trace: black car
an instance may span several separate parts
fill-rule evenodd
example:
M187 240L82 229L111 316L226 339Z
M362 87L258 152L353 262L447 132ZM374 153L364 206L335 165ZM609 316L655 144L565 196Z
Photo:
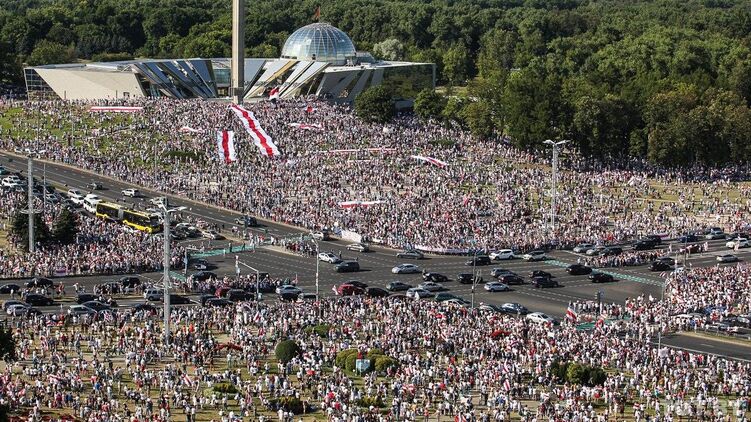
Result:
M428 281L440 283L447 282L449 281L448 277L438 273L428 272L422 274L422 277L424 281Z
M229 301L234 302L247 301L253 299L253 294L243 290L239 289L232 289L227 292L226 297Z
M568 266L566 270L570 275L584 275L591 274L592 272L592 268L582 264L573 264L569 266Z
M472 284L473 280L473 275L470 273L460 273L457 277L457 281L462 284ZM482 277L476 277L475 282L475 284L483 284L483 280Z
M390 294L387 290L376 287L371 287L366 290L366 295L370 297L386 297L390 295Z
M650 272L651 271L667 271L671 270L671 266L666 262L660 261L659 260L651 263L649 267Z
M19 285L15 284L6 284L2 286L0 286L0 294L10 294L12 290L12 292L18 292L21 288Z
M520 285L524 284L524 279L521 277L517 275L505 275L503 276L498 278L499 281L505 284L510 285Z
M199 301L201 305L202 306L206 306L206 302L210 299L215 298L218 296L211 294L203 294L199 296Z
M645 240L640 240L636 242L632 245L633 250L649 250L654 248L657 246L654 242L650 240L644 239Z
M289 302L293 302L298 300L299 295L295 293L289 292L285 292L279 295L279 299L280 301Z
M27 287L43 287L48 286L50 287L54 285L53 281L49 279L41 277L35 277L26 284Z
M491 271L491 276L497 278L498 278L509 275L517 275L516 273L510 270L505 269L501 268L493 268Z
M193 274L193 276L194 280L199 281L205 281L212 278L216 279L218 278L216 274L212 272L208 271L200 271L200 272Z
M124 276L119 279L120 284L124 287L127 288L135 288L135 287L140 285L141 281L139 277L135 276Z
M651 235L647 235L643 237L643 241L644 240L652 241L655 245L660 245L662 242L662 237L659 235L653 234Z
M134 311L142 311L149 312L157 310L154 306L148 303L140 303L136 305L133 308Z
M590 275L589 278L593 283L599 283L614 282L615 280L613 276L609 274L597 272Z
M613 256L621 254L623 251L621 247L606 247L601 253L602 256Z
M28 294L25 299L26 303L33 306L50 306L54 304L54 300L44 295L36 294Z
M477 265L475 266L490 265L492 262L489 256L482 255L484 256L477 256L470 260L465 262L465 266L470 266Z
M697 242L699 239L697 235L693 234L686 234L678 238L678 242L683 243Z
M386 288L390 291L406 291L414 286L404 283L400 281L393 281L388 284Z
M190 299L187 297L179 295L174 294L170 294L170 304L177 305L184 304L188 304L192 303Z
M518 303L505 303L500 306L500 310L505 313L513 315L525 315L529 313L529 310L524 306Z
M98 312L104 311L111 310L110 306L97 300L93 300L82 303L83 307L84 306Z
M533 278L539 277L548 278L553 278L553 276L551 273L541 270L534 270L530 272L530 277Z
M246 216L239 217L234 220L235 224L237 224L246 227L254 227L258 226L258 223L256 218L251 216L245 215Z
M539 277L539 276L533 278L532 282L535 288L541 288L558 287L559 285L557 281L550 278L544 277Z
M233 302L232 301L225 298L211 297L206 300L203 305L209 307L221 307L232 306Z
M209 263L206 259L200 258L199 258L190 263L190 269L199 270L205 270L216 267Z
M341 284L346 285L351 285L359 288L364 289L368 288L368 284L357 280L348 280Z
M337 272L355 272L360 271L360 269L359 262L355 261L343 261L335 266L336 273Z
M99 297L98 295L90 294L83 293L78 295L76 301L77 304L84 304L84 303L97 300Z

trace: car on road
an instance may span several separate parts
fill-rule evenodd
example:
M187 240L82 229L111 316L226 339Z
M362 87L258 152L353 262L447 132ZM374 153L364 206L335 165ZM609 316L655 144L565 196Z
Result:
M613 256L621 254L623 251L622 247L610 246L605 248L600 252L601 257L602 256Z
M526 261L542 261L546 259L547 259L547 257L545 251L541 250L533 250L523 255L523 259Z
M386 297L390 295L390 291L381 288L375 287L371 287L366 290L366 295L370 297Z
M696 242L699 240L698 236L692 233L688 233L681 236L677 239L679 243L685 243Z
M614 277L612 275L604 273L598 272L595 273L591 274L590 273L589 278L592 283L603 283L612 282L616 281Z
M89 307L79 304L75 305L71 305L66 313L73 316L90 315L96 315L97 311Z
M247 227L254 227L258 226L258 223L256 218L251 216L246 215L244 216L238 217L233 220L235 224L240 226Z
M138 189L132 188L128 188L121 191L122 196L128 197L132 197L134 198L140 196L140 193Z
M662 236L661 236L657 234L652 234L650 235L645 235L642 239L642 240L654 243L655 245L659 245L662 244Z
M494 261L503 260L510 260L515 258L515 255L512 249L502 249L500 250L491 252L489 255L489 258Z
M538 277L540 276L532 278L532 283L534 287L539 289L544 288L558 287L560 285L557 281L550 278L544 277Z
M201 235L205 238L213 240L220 240L225 239L225 237L216 231L214 230L201 230Z
M418 287L419 288L411 288L407 291L406 296L410 298L414 298L421 299L434 297L434 294L428 290L422 289Z
M8 315L15 316L26 316L41 315L41 311L40 311L32 306L26 305L13 305L6 311Z
M492 262L489 256L484 255L480 255L480 256L473 257L473 259L466 261L464 265L467 266L474 266L472 265L479 266L490 265Z
M212 266L206 259L202 258L197 258L199 259L195 259L190 265L190 268L196 270L207 270Z
M402 259L424 259L424 255L422 252L415 250L410 250L406 251L400 252L396 254L396 257Z
M721 263L730 263L739 261L738 257L732 254L724 254L722 255L718 255L716 258L717 261Z
M480 303L478 307L479 310L494 313L502 313L502 311L498 305L484 303Z
M210 271L200 271L198 272L193 274L192 276L194 280L199 281L205 281L211 279L218 279L218 275Z
M396 266L392 268L391 272L394 274L403 274L420 273L421 271L417 265L413 264L404 263Z
M51 306L55 304L54 300L51 298L43 295L37 294L28 294L25 298L26 303L32 306Z
M642 240L637 241L632 245L632 249L637 251L642 250L647 250L654 249L657 245L657 244L650 240L646 239L642 239Z
M711 227L705 236L705 239L712 240L720 239L724 239L725 238L725 234L722 228L716 227Z
M9 174L9 171L5 168L2 166L0 166L0 175L4 175Z
M544 313L540 312L534 312L527 315L526 319L534 323L541 324L545 324L556 325L557 321L553 318Z
M484 285L484 290L485 290L489 292L496 292L509 291L511 290L509 286L503 283L496 281L492 281L494 282L489 282L485 284Z
M437 302L442 302L454 299L458 299L463 300L463 299L456 295L451 293L445 292L442 292L435 294L434 299Z
M283 285L276 288L275 291L276 294L280 295L284 293L293 293L299 295L302 291L303 290L295 286L289 285Z
M333 264L337 264L342 261L337 255L331 252L320 252L318 255L318 260L321 261Z
M590 256L598 256L608 247L600 245L599 246L595 246L585 251L585 255Z
M86 185L87 189L94 191L95 190L100 190L103 188L101 183L97 182L91 182Z
M508 314L517 315L525 315L529 313L529 310L524 306L518 303L504 303L499 307L501 311Z
M234 302L226 298L211 297L207 298L203 304L203 306L210 307L226 307L233 306Z
M525 283L524 279L521 277L517 275L505 275L503 276L498 278L498 281L508 285L521 285Z
M79 304L83 304L87 302L93 301L98 299L99 297L98 295L87 293L80 293L76 298L76 303Z
M351 285L355 286L359 288L366 289L368 286L368 284L357 280L348 280L341 284L347 285Z
M0 294L9 294L12 292L19 292L21 288L22 287L17 284L9 283L11 284L6 284L2 286L0 286Z
M141 281L139 277L135 276L124 276L119 279L119 283L125 288L123 289L133 289L141 284Z
M149 303L139 303L132 307L133 312L143 311L145 312L149 312L156 311L156 307Z
M28 282L26 283L26 287L52 287L54 284L52 280L47 278L41 277L35 277Z
M471 273L460 273L457 277L457 281L461 284L472 284L473 282L473 274ZM474 283L477 284L483 284L483 278L478 276L477 276L475 277L474 278Z
M2 308L4 311L8 311L7 310L10 306L15 305L21 304L22 305L26 305L25 303L18 300L6 300L8 301L4 301L3 304Z
M331 240L331 235L329 231L327 230L321 230L319 231L315 231L311 232L311 236L315 239L321 241L326 241Z
M406 291L415 286L399 281L392 281L387 285L386 289L393 292L400 291Z
M580 243L573 248L573 252L578 253L585 253L589 250L594 248L595 246L594 244L588 243Z
M169 207L168 200L168 199L169 198L161 196L163 197L159 197L151 198L149 201L150 204L156 206L162 206Z
M144 292L143 294L144 298L148 301L161 301L163 300L164 292L162 289L152 288L147 288Z
M336 263L335 270L337 272L356 272L360 271L360 266L358 261L344 261L337 264Z
M367 252L371 251L368 244L360 243L351 243L353 244L348 244L346 247L347 250L359 252Z
M680 253L686 253L690 254L699 253L702 249L702 245L701 245L697 243L695 244L689 244L679 250Z
M432 292L436 292L440 291L444 289L443 286L437 283L433 282L426 281L418 285L417 287Z
M649 267L650 272L651 271L667 271L671 270L671 265L668 263L660 260L656 260L651 263Z
M2 186L8 188L14 188L18 186L22 186L22 183L19 178L15 177L10 177L10 176L2 179Z
M170 304L172 305L176 305L189 304L194 303L188 297L180 295L172 294L170 294Z
M530 278L540 277L547 278L553 278L552 274L546 271L542 270L534 270L530 272Z
M100 312L104 311L111 310L110 306L97 300L91 300L93 301L88 301L81 304L81 305L89 308L95 311L96 312Z
M499 278L508 275L517 275L516 273L510 270L501 268L493 268L490 273L492 277Z
M592 272L592 268L582 264L574 264L567 266L566 271L571 275L584 275L591 274Z
M226 294L226 299L232 302L239 302L251 300L253 298L253 294L244 290L240 289L230 289Z
M437 273L433 272L426 272L422 274L422 277L424 281L429 281L438 283L442 283L447 282L449 281L448 277L442 274Z
M337 287L337 295L343 296L360 295L364 294L367 291L363 288L352 284L344 283Z
M728 241L725 246L730 249L741 248L745 248L749 247L749 240L745 238L735 238L735 239Z

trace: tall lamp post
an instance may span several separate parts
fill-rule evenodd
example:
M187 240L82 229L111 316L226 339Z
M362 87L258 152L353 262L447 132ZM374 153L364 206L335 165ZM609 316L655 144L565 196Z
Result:
M315 286L316 291L315 293L317 306L318 304L317 317L318 322L320 325L321 313L321 305L319 289L319 272L320 260L318 256L320 252L319 249L319 243L314 237L312 240L316 247L316 257L315 255L316 263Z
M260 271L257 269L247 264L240 261L238 256L236 254L236 273L238 277L240 274L240 265L241 265L255 272L256 274L256 287L255 294L256 310L259 306L259 293Z
M550 219L551 233L555 232L556 211L557 187L558 158L559 148L570 141L567 140L563 140L556 142L549 139L543 142L544 144L552 146L552 175L551 198L551 214Z
M33 158L35 154L41 154L47 151L45 150L38 150L34 151L27 148L25 151L27 155L27 179L28 209L23 212L28 214L28 222L29 252L34 254L35 250L34 216L36 211L33 207L33 184L34 186L33 177ZM42 194L46 194L46 189Z
M170 277L171 255L170 248L170 213L184 211L186 207L167 208L167 202L165 197L165 200L160 203L159 207L162 212L163 220L164 253L163 262L164 271L163 276L164 331L164 346L169 345L170 328L170 324L169 320L171 311L170 304L170 290L171 286Z

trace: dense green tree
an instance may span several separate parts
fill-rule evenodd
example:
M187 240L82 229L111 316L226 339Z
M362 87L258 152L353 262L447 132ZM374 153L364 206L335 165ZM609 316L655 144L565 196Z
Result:
M73 48L70 46L66 46L58 43L45 40L41 40L35 47L27 61L29 65L34 66L50 64L69 63L75 60L75 54Z
M16 360L16 343L14 337L13 339L12 331L4 326L0 326L0 359L6 362L10 362Z
M4 41L0 41L0 82L18 85L22 84L22 75L20 59L15 53L11 45Z
M24 250L28 250L28 244L29 240L28 231L28 214L22 213L23 208L22 206L13 218L12 230L12 234L17 238L19 242L18 246ZM35 236L34 236L36 243L46 243L50 238L49 228L44 222L40 213L36 213L34 216L34 228Z
M443 96L437 93L432 89L426 89L417 94L414 104L414 108L415 114L424 119L442 118L442 113L446 105L446 98Z
M470 131L476 136L480 138L486 138L491 136L494 131L494 126L491 109L489 103L481 101L469 101L463 108L460 113L462 119Z
M463 45L457 44L448 49L443 55L443 73L448 82L452 85L461 85L465 84L470 72L470 61L468 49Z
M61 212L58 215L54 222L52 232L52 240L53 240L62 244L69 244L75 242L78 231L78 221L76 215L71 212L66 208L63 208Z
M405 52L404 46L398 39L390 38L381 42L374 44L372 52L376 58L387 60L403 60Z
M368 122L384 123L389 121L393 118L395 111L394 101L391 94L382 86L377 86L366 89L355 98L355 112L358 117Z

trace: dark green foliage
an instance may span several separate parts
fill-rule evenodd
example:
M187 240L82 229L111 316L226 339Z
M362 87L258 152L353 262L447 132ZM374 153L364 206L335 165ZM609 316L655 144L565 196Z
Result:
M11 331L4 326L0 326L0 359L8 362L16 360L16 344Z
M357 356L357 350L355 349L347 349L341 351L337 353L335 360L335 363L337 367L341 368L345 368L346 363L347 359L350 355L354 355Z
M14 217L11 232L18 242L18 247L25 251L28 251L28 214L22 213L20 210L25 209L25 205L18 211ZM34 216L34 226L35 236L34 236L36 243L44 243L50 240L50 236L49 229L44 222L40 213L36 213Z
M552 363L550 370L551 375L560 383L566 381L570 383L591 386L603 385L607 379L607 375L603 369L599 367L593 367L573 362L566 362L556 361Z
M53 224L52 235L53 240L62 244L69 244L75 241L78 230L78 221L76 215L71 212L66 208L63 208Z
M277 344L275 351L275 355L278 360L283 363L287 363L300 354L300 348L294 340L283 340Z
M355 112L359 118L367 122L381 123L385 123L391 120L395 113L394 102L390 93L382 86L377 86L366 89L355 98Z
M92 55L92 61L103 62L124 61L133 59L133 55L128 53L100 53Z
M219 393L223 393L232 395L236 394L238 390L237 389L232 383L217 383L213 385L213 391Z
M361 398L357 401L358 406L367 408L371 407L382 408L386 406L381 396L366 396Z
M424 119L438 119L442 118L442 113L446 104L446 98L437 93L432 89L425 89L418 94L414 103L414 108L415 114Z
M283 408L287 411L291 412L294 414L303 414L303 405L302 401L298 398L291 396L285 396L272 400L272 402L276 403L278 407Z

